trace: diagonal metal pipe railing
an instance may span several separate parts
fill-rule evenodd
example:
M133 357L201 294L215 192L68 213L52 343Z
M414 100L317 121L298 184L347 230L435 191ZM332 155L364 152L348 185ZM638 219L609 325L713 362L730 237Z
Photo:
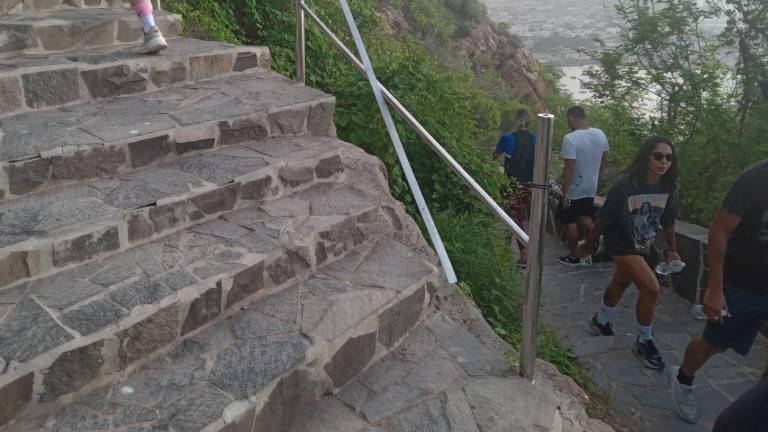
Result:
M515 222L454 158L450 154L416 119L382 83L376 81L384 97L401 115L427 143L449 167L453 171L458 175L502 223L511 230L516 239L528 247L529 237L522 228L518 226ZM318 16L311 8L302 1L297 0L297 7L311 19L342 53L361 73L365 73L365 66ZM304 71L305 60L297 58L297 65L301 64Z
M456 283L456 278L446 252L414 176L385 101L391 105L480 199L528 250L528 267L526 273L522 339L520 349L520 375L534 383L543 267L543 241L548 213L546 207L548 200L548 173L554 126L554 116L547 114L539 114L537 131L540 138L536 149L533 198L531 212L531 237L527 234L463 168L450 154L385 87L376 77L350 9L347 0L340 0L347 21L363 61L359 60L303 0L295 0L297 15L296 65L298 81L305 82L306 75L305 40L305 16L309 17L356 68L368 78L403 168L427 226L449 282Z

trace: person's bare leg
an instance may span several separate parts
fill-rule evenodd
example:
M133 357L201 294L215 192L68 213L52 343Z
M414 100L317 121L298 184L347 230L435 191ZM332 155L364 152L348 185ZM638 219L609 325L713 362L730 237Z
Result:
M566 241L570 256L575 256L576 254L578 243L578 227L577 223L567 224L565 233L566 237Z
M724 352L725 350L709 343L701 337L697 337L690 342L686 350L683 363L680 368L680 372L685 376L690 378L694 378L697 371L714 355Z
M620 257L617 257L615 270L611 281L605 291L603 298L603 304L608 307L615 308L623 297L632 280L630 270L620 261Z

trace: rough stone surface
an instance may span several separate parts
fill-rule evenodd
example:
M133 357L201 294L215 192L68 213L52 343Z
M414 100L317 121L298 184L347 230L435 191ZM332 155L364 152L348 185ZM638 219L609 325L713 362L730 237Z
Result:
M314 382L308 372L303 370L297 370L280 381L262 410L257 414L254 423L254 430L263 431L284 430L290 426L298 415L303 412L303 407L309 402L317 399L320 395L322 388Z
M245 183L242 185L240 193L243 200L261 201L271 195L271 191L273 180L271 176L265 176L265 177Z
M220 142L222 146L237 144L249 141L263 140L269 136L269 127L265 119L261 117L254 117L256 118L238 120L231 122L222 122L219 124L220 136Z
M112 302L104 299L100 299L74 309L63 314L62 321L65 325L81 334L85 336L100 330L118 321L128 314Z
M122 149L111 147L97 148L89 152L80 152L70 156L56 157L52 159L53 168L51 177L54 179L67 180L81 180L104 177L117 174L119 173L121 168L125 167L127 163L127 157Z
M191 198L190 201L196 208L205 214L209 215L221 212L232 210L237 200L240 184L231 184L213 191L204 193Z
M233 68L233 58L231 54L215 54L213 55L199 56L190 58L190 79L193 81L197 81L211 78L231 72Z
M175 340L179 334L179 313L173 305L156 313L128 329L116 334L120 342L119 358L121 366L124 367L150 354Z
M309 113L307 121L307 130L312 134L318 136L333 136L333 116L335 105L334 103L321 103L312 107Z
M373 357L376 351L377 337L376 331L360 336L354 337L347 341L334 355L330 361L324 368L333 381L335 387L340 388L349 382L366 367Z
M54 309L63 309L96 295L103 291L103 287L87 281L64 277L56 277L47 281L43 286L36 294L38 301L46 307Z
M0 356L6 363L12 360L19 362L26 362L51 349L73 339L71 335L58 325L46 311L32 299L26 297L20 300L0 324Z
M77 391L97 377L105 361L102 352L104 341L99 341L90 345L62 354L45 373L43 383L45 391L41 396L41 401L46 402L52 401L60 396Z
M153 162L160 160L164 156L174 151L173 145L169 140L168 134L156 137L131 143L128 146L133 168L139 168L148 165Z
M219 315L221 313L222 295L222 288L220 285L207 291L200 297L194 300L190 306L182 330L182 335L195 330Z
M235 62L233 69L234 72L241 72L261 66L260 63L259 54L254 52L242 52L237 54Z
M213 383L239 399L245 398L278 377L295 368L300 361L304 359L307 343L301 336L295 336L280 337L267 341L257 339L253 340L243 340L241 344L227 349L219 355L211 371L211 379Z
M227 308L255 293L264 286L264 281L265 263L262 261L255 265L235 275L233 278L232 286L229 292L227 300Z
M154 226L145 216L143 210L139 210L127 216L128 238L131 243L150 238L155 232Z
M7 166L6 169L8 175L9 191L12 194L20 195L32 192L39 186L45 183L49 178L51 174L51 161L43 159L38 159Z
M0 79L0 114L6 114L22 109L24 102L21 84L16 77L5 77Z
M380 316L380 330L379 341L385 346L390 348L405 335L407 331L415 325L422 311L425 300L425 292L424 288L420 288L410 295L382 313Z
M31 401L33 390L33 384L34 378L33 374L28 374L16 380L0 389L0 427L15 417L18 411Z
M93 98L103 98L145 92L147 89L147 79L137 72L133 70L126 64L116 66L112 66L100 69L82 71L81 75L88 90Z
M343 163L340 156L336 155L329 158L323 159L319 162L315 169L315 173L317 177L321 179L325 179L331 177L336 174L343 172Z
M180 61L175 61L162 64L154 65L149 76L150 81L157 87L166 87L177 83L184 82L187 78L187 67L185 63Z
M293 135L303 133L307 117L307 108L299 108L280 111L269 114L269 120L271 128L273 134L279 132L280 135Z
M267 266L267 271L275 285L281 285L303 271L309 269L310 266L306 259L296 252L291 251L271 263Z
M60 70L39 72L22 75L22 81L27 105L31 108L42 108L62 105L79 100L80 96L79 84L77 76L77 72L74 68L67 70Z
M310 182L314 180L314 169L311 167L305 166L307 167L285 167L280 170L280 177L284 185L290 187L296 187Z
M155 280L149 279L143 279L118 289L110 294L109 296L112 301L129 311L138 306L150 304L157 304L164 298L175 293L172 289L167 287Z
M26 278L30 276L30 271L27 262L27 252L11 252L6 256L0 259L0 286L6 286L12 283Z
M71 263L84 261L97 255L104 252L113 251L119 248L118 227L108 227L108 228L92 233L82 235L73 239L59 242L54 244L53 263L55 267L61 267Z

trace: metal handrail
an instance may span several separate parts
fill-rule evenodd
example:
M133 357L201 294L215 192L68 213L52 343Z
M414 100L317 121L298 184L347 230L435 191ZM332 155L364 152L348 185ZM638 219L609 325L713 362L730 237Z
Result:
M515 222L477 182L423 126L415 118L382 83L377 82L386 100L391 104L438 155L470 188L503 224L509 228L517 239L527 247L529 243L529 237L522 228L518 226ZM315 13L312 9L301 0L296 0L297 5L300 9L300 15L303 22L305 12L319 27L322 31L342 53L361 73L365 73L365 68L362 63ZM299 51L297 50L297 70L303 71L297 75L301 78L305 72L305 58L298 56ZM296 46L303 44L299 40Z
M548 182L548 171L554 127L554 116L547 114L538 114L538 129L539 143L536 147L534 183L540 187L534 187L531 214L531 237L515 222L450 154L385 87L381 82L377 80L347 1L339 0L363 61L359 60L303 0L295 0L297 14L296 25L296 58L297 80L304 83L306 79L306 52L305 13L311 19L353 65L368 78L378 103L399 158L441 262L449 282L455 283L456 277L425 202L416 181L384 100L394 107L438 155L463 181L528 250L528 261L523 318L523 330L520 363L520 375L534 382L543 262L543 239L546 226L548 189L544 187Z

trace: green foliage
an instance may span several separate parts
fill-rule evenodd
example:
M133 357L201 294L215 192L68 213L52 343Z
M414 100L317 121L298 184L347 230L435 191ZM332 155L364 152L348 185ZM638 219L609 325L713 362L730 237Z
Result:
M753 67L751 79L743 66L734 71L720 59L723 50L732 50L728 43L740 45L738 32L745 27L744 17L733 11L736 3L762 3L749 0L727 0L721 4L721 9L703 8L696 0L620 0L615 8L623 22L620 45L612 48L604 46L590 54L599 65L588 72L589 86L595 96L591 110L593 123L607 131L612 147L609 182L631 161L639 144L650 135L661 134L671 136L678 149L681 175L681 219L707 226L735 175L750 163L768 156L765 138L766 128L764 103L755 99L756 76L754 70L764 68L766 63L758 60L758 56L749 57ZM726 13L730 11L730 24L718 38L705 35L702 30L704 21ZM763 31L755 27L753 34L765 32L762 37L768 37L768 26L763 25ZM749 52L762 52L760 47ZM747 56L741 55L742 63Z

